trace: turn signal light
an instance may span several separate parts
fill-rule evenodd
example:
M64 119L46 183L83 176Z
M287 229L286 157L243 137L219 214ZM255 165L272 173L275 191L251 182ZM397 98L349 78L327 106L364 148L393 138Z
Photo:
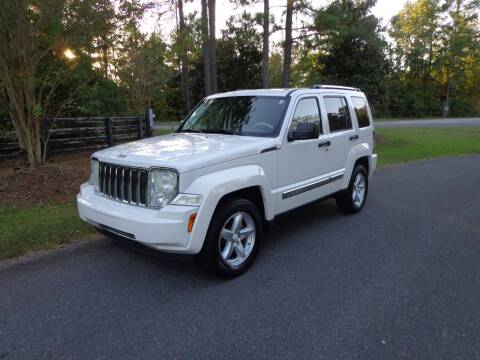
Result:
M193 214L191 214L189 218L188 227L187 229L188 233L192 233L191 232L193 228L194 224L197 214L195 213Z

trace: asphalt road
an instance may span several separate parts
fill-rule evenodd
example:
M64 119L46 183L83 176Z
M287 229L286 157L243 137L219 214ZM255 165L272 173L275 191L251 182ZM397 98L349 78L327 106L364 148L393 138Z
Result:
M439 118L437 119L420 119L385 121L375 121L375 127L382 128L423 127L480 127L480 118Z
M88 243L59 251L29 261L0 266L0 359L410 359L480 359L480 156L463 157L422 162L379 170L372 181L368 202L362 213L352 216L340 215L332 201L315 203L280 218L252 269L242 277L229 281L215 279L203 272L196 263L166 261L122 247L108 240Z

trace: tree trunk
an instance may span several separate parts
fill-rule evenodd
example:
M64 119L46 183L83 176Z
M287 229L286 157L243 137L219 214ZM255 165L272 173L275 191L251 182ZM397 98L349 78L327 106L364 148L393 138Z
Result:
M12 80L10 76L5 76L4 88L6 92L9 106L9 113L16 132L19 148L24 152L27 161L30 166L34 166L42 163L42 155L40 131L40 121L34 116L34 110L36 107L33 80L28 74L32 74L32 70L22 72L27 74L24 79L16 80ZM20 67L21 70L26 67Z
M13 109L10 113L12 121L16 130L17 139L20 149L24 152L27 161L30 166L40 165L43 162L40 129L40 123L39 119L34 118L28 112L20 111L22 109Z
M282 81L282 85L284 88L288 88L290 84L291 63L292 43L292 28L293 6L293 0L287 0L286 20L285 31L284 57L283 72Z
M212 93L218 93L217 76L216 51L215 25L216 0L208 0L209 20L210 42L210 69L211 85L211 89Z
M41 164L43 159L42 156L41 144L40 129L40 122L36 119L30 119L33 123L29 128L26 133L28 136L26 143L25 141L27 158L29 165L34 165Z
M264 0L263 26L263 53L262 58L263 80L263 88L268 90L269 86L269 30L269 0Z
M204 65L204 84L205 96L212 94L211 83L211 78L210 73L211 75L210 52L210 44L208 30L208 17L207 0L201 0L201 21L202 27L201 25L202 31L202 50Z
M186 29L184 16L183 9L183 0L178 0L179 24L179 34L181 45L180 59L181 73L181 88L187 114L191 108L191 101L189 85L188 68L188 61L186 43Z

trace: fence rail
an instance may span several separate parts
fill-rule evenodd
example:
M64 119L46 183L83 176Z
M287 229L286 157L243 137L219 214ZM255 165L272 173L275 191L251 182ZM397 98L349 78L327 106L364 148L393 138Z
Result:
M42 147L45 158L60 154L99 149L147 137L152 136L153 113L149 108L144 116L114 117L88 117L66 118L46 119L41 122L42 126L41 133ZM0 160L15 158L22 154L18 144L17 137L10 119L0 118Z

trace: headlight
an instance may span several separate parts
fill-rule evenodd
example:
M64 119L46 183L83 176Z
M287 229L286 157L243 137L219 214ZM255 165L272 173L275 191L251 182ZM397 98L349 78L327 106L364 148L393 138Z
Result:
M99 161L96 159L92 159L91 162L91 171L90 184L94 185L94 187L95 191L99 191Z
M165 206L169 204L173 198L177 195L178 189L178 176L176 172L171 170L161 169L152 169L149 173L149 187L148 185L149 193L149 197L148 201L149 207L156 208L160 208Z

